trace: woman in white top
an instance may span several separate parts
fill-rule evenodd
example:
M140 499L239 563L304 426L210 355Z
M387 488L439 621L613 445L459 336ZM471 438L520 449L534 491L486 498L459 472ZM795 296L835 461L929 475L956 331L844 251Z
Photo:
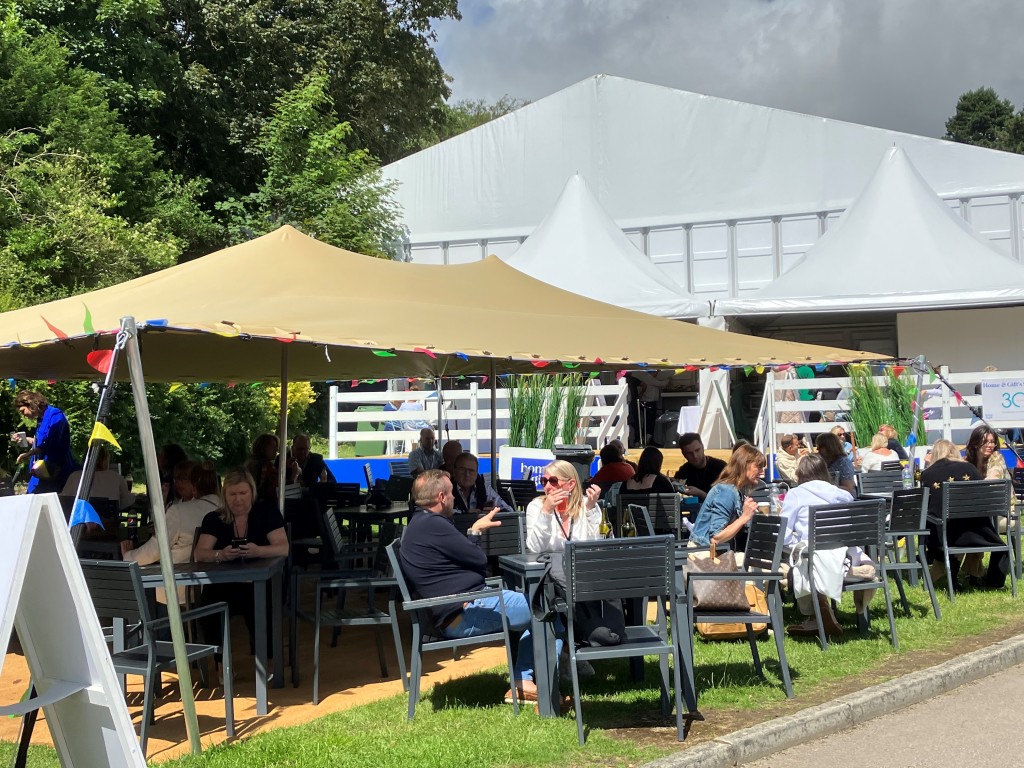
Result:
M104 498L118 502L118 510L124 510L132 506L135 500L135 496L128 486L126 481L117 471L109 469L109 454L104 446L100 446L89 494L90 498ZM67 496L74 496L77 492L82 473L81 469L76 471L69 476L61 494Z
M571 463L558 459L545 467L542 475L543 495L533 500L526 510L526 524L527 528L526 549L530 552L564 552L566 540L592 540L600 538L601 515L597 502L602 490L596 485L589 486L585 494L581 489L576 471Z
M205 516L220 507L219 479L212 462L194 466L190 476L193 498L173 504L166 510L165 519L173 563L190 562L196 529L200 527ZM134 561L143 566L158 562L160 557L157 540L154 535L141 547L134 549L131 540L121 542L122 556L125 561ZM184 602L184 588L179 588L179 602Z
M881 433L876 433L872 438L870 446L870 450L863 455L860 460L860 468L862 472L866 472L880 470L882 463L886 462L899 460L899 455L887 447L888 443L888 438Z

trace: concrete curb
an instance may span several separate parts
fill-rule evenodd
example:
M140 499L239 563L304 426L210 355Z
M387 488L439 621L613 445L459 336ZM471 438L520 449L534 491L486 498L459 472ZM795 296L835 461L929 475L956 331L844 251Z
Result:
M787 748L818 739L906 707L1024 662L1024 634L1014 637L937 665L798 712L747 728L646 764L643 768L724 768L751 762Z

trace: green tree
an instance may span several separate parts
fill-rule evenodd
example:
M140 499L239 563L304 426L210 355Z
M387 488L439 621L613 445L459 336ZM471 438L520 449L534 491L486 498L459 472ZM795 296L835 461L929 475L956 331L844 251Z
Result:
M59 297L121 281L174 263L184 250L213 236L215 229L209 216L201 211L198 200L203 184L185 181L158 167L158 156L149 138L130 135L117 119L95 74L68 65L66 53L52 35L29 38L11 7L0 20L0 295L0 305L6 308Z
M958 100L955 114L947 120L945 138L958 142L999 149L1003 149L1006 131L1010 123L1014 118L1014 105L1008 100L1002 99L993 88L983 87L963 93Z
M279 99L255 149L267 169L256 191L240 199L231 199L217 206L228 216L227 224L232 242L240 242L288 223L323 241L358 252L384 256L398 235L398 207L390 198L394 185L382 182L377 164L365 150L349 150L346 144L352 133L348 124L339 122L327 91L328 77L314 73L304 83Z
M221 0L23 0L21 7L38 29L56 31L72 52L74 62L102 75L110 96L116 99L132 132L153 136L172 167L188 177L210 178L215 200L252 193L264 174L260 157L248 151L262 135L273 104L315 71L330 73L326 89L342 119L352 127L351 145L368 149L375 156L388 162L419 146L421 136L430 135L443 116L439 106L449 94L445 75L432 48L434 19L459 18L457 0Z
M420 147L425 148L480 126L529 104L527 100L504 95L492 104L488 103L481 99L471 100L460 100L453 105L441 104L438 108L442 118L436 122L432 134L421 136Z

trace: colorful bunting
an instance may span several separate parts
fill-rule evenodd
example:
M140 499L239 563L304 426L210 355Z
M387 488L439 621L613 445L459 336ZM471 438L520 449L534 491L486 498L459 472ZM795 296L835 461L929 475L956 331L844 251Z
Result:
M468 361L470 357L466 354L461 352L455 352L454 355L460 359L464 361Z
M421 347L415 347L413 351L425 354L432 358L432 359L436 359L436 354L432 351L428 349Z
M85 308L85 317L83 323L83 327L85 332L89 334L95 334L91 313L88 307L83 304Z
M917 443L917 438L915 433L911 432L907 435L906 442L906 447L914 447Z
M755 370L757 374L763 374L766 368L762 365L755 365Z
M593 360L594 364L602 364L605 362L599 357L598 357Z
M579 367L580 365L579 363L575 363L563 362L562 364L564 368L569 369L574 369Z
M77 525L92 523L103 527L100 517L93 506L85 499L76 499L69 522L69 527L73 528Z
M744 372L745 376L749 376L753 371L754 370L752 366L744 366Z
M396 357L397 355L393 352L386 350L373 350L373 355L380 357Z
M53 325L42 316L40 316L44 323L51 332L59 339L64 340L69 338L67 333L58 328Z
M896 377L898 377L905 371L905 366L897 365L896 366L892 366L891 370Z
M149 326L160 327L165 327L169 324L167 319L151 319L144 321L143 325Z
M550 363L550 361L531 361L532 365L537 368L543 368L547 367Z
M827 365L818 363L820 364L815 364L813 367L815 371L820 373L825 371L827 367Z
M106 425L101 422L95 422L89 441L90 444L98 440L108 443L118 450L122 450L120 445L115 437Z
M589 379L590 377L592 379L597 377L601 374L600 373L596 371L592 371L589 375Z
M482 385L487 383L489 377L486 375L485 374L482 378L481 383Z
M113 350L95 350L88 353L86 357L88 364L100 373L107 374L110 370L113 357Z
M955 398L958 405L963 405L963 396L959 391L955 390L953 392Z
M226 386L227 389L231 389L236 387L237 386L237 382L228 382Z
M172 393L179 389L183 387L183 383L172 383L169 388L169 393Z

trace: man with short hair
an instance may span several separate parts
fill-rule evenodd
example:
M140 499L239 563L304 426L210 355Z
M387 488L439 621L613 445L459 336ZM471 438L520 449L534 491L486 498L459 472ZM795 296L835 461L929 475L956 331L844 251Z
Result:
M781 478L792 486L796 487L796 469L799 458L808 454L807 449L802 446L798 438L792 434L783 434L780 439L781 450L776 454L775 466Z
M448 473L455 482L455 464L456 458L464 451L459 440L448 440L442 449L442 463L439 468Z
M297 482L307 488L322 482L336 482L335 478L325 462L321 454L311 452L310 438L306 435L300 433L293 437L289 467L290 482Z
M479 512L485 510L514 511L483 478L478 472L478 458L471 453L463 452L455 458L453 479L455 507L459 512Z
M423 427L420 432L419 445L410 452L408 459L410 474L414 477L426 470L435 470L440 468L442 459L440 452L435 450L435 435L433 429L429 427Z
M483 531L502 524L493 520L497 510L492 510L475 522L465 535L459 533L452 521L455 502L452 483L448 475L441 470L425 470L414 481L412 492L416 510L412 515L401 540L400 557L402 572L416 598L432 598L485 588L487 557L480 544ZM493 633L502 627L498 596L469 601L461 606L451 604L433 609L436 628L441 635L451 639ZM523 700L537 701L537 693L533 678L533 645L528 632L531 620L531 611L526 596L521 593L506 590L502 593L509 629L523 631L514 670L515 684Z
M685 486L682 492L687 495L695 496L703 501L711 487L718 478L727 463L720 459L706 455L702 439L699 434L691 432L679 436L678 445L686 461L675 473L675 479L684 481Z

